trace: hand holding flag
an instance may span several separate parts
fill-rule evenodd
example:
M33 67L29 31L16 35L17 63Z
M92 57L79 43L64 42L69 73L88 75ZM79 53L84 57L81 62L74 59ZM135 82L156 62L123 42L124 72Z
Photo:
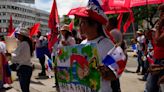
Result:
M117 46L116 48L116 46L108 52L108 54L103 61L103 64L112 70L116 77L119 78L123 72L125 68L127 62L126 61L126 57L121 47Z

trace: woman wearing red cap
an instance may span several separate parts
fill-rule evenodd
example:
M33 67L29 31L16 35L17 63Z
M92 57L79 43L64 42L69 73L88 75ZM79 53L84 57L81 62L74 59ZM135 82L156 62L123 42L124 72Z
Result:
M87 9L83 8L80 11L74 14L76 16L80 19L79 22L80 30L81 34L86 36L86 39L81 42L81 44L95 43L97 44L98 52L100 56L100 60L103 60L107 54L109 50L111 50L114 46L113 42L110 39L106 38L106 37L103 31L103 23L104 25L108 22L107 21L104 16L101 16L104 14L97 14L101 12L99 12L97 13L92 10L92 7L91 9L85 8ZM100 65L98 68L102 76L101 79L101 89L100 87L101 92L112 92L111 84L111 80L116 78L115 74L113 73L111 69L103 65Z
M80 29L81 33L86 35L87 37L87 39L81 42L83 43L80 44L93 43L97 43L98 50L101 60L103 60L107 54L109 50L113 48L114 45L113 45L112 41L105 37L103 33L102 26L103 25L98 22L92 19L88 18L81 17L80 20ZM102 75L101 88L101 92L112 92L110 81L110 80L115 79L115 76L113 72L107 67L103 65L99 67L100 71L100 72ZM107 78L109 79L106 79Z

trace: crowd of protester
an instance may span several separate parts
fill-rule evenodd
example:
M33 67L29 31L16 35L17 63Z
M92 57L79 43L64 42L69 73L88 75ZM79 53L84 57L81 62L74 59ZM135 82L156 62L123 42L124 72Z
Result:
M163 32L164 24L164 12L163 14L164 9L164 5L163 4L158 7L159 13L159 19L157 23L154 28L150 29L151 30L147 30L139 29L137 32L137 37L131 40L132 44L133 51L137 53L137 57L138 65L136 72L137 73L140 75L143 75L143 78L140 80L146 81L145 90L145 92L164 92L163 87L164 87L163 84L164 79L163 78L164 74L163 70L164 66L163 64L164 58L164 30Z

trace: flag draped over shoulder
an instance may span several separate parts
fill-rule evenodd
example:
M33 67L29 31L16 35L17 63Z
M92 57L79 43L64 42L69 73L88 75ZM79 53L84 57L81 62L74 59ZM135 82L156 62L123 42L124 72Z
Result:
M54 0L52 7L52 8L49 18L48 25L51 30L51 37L49 41L48 46L49 50L52 51L52 47L55 43L56 42L57 42L58 28L57 27L59 23L58 13L57 9L56 0Z
M14 32L13 22L12 18L12 14L10 17L8 29L8 33L7 36L11 36Z
M115 47L109 51L107 56L104 58L103 63L104 65L109 67L113 72L116 76L118 79L120 77L124 70L127 62L126 59L126 57L122 49L120 48L122 47L117 46L119 47Z
M30 37L32 37L32 36L37 34L38 30L39 32L40 23L35 23L30 29Z

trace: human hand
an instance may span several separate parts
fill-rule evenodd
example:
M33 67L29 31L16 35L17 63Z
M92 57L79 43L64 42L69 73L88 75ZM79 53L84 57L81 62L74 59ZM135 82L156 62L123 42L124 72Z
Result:
M157 74L162 70L164 69L164 66L157 64L153 64L155 65L150 65L149 69L148 70L149 72L153 74Z
M110 80L110 71L111 71L107 66L103 65L99 65L97 68L101 75L103 79L108 80Z

